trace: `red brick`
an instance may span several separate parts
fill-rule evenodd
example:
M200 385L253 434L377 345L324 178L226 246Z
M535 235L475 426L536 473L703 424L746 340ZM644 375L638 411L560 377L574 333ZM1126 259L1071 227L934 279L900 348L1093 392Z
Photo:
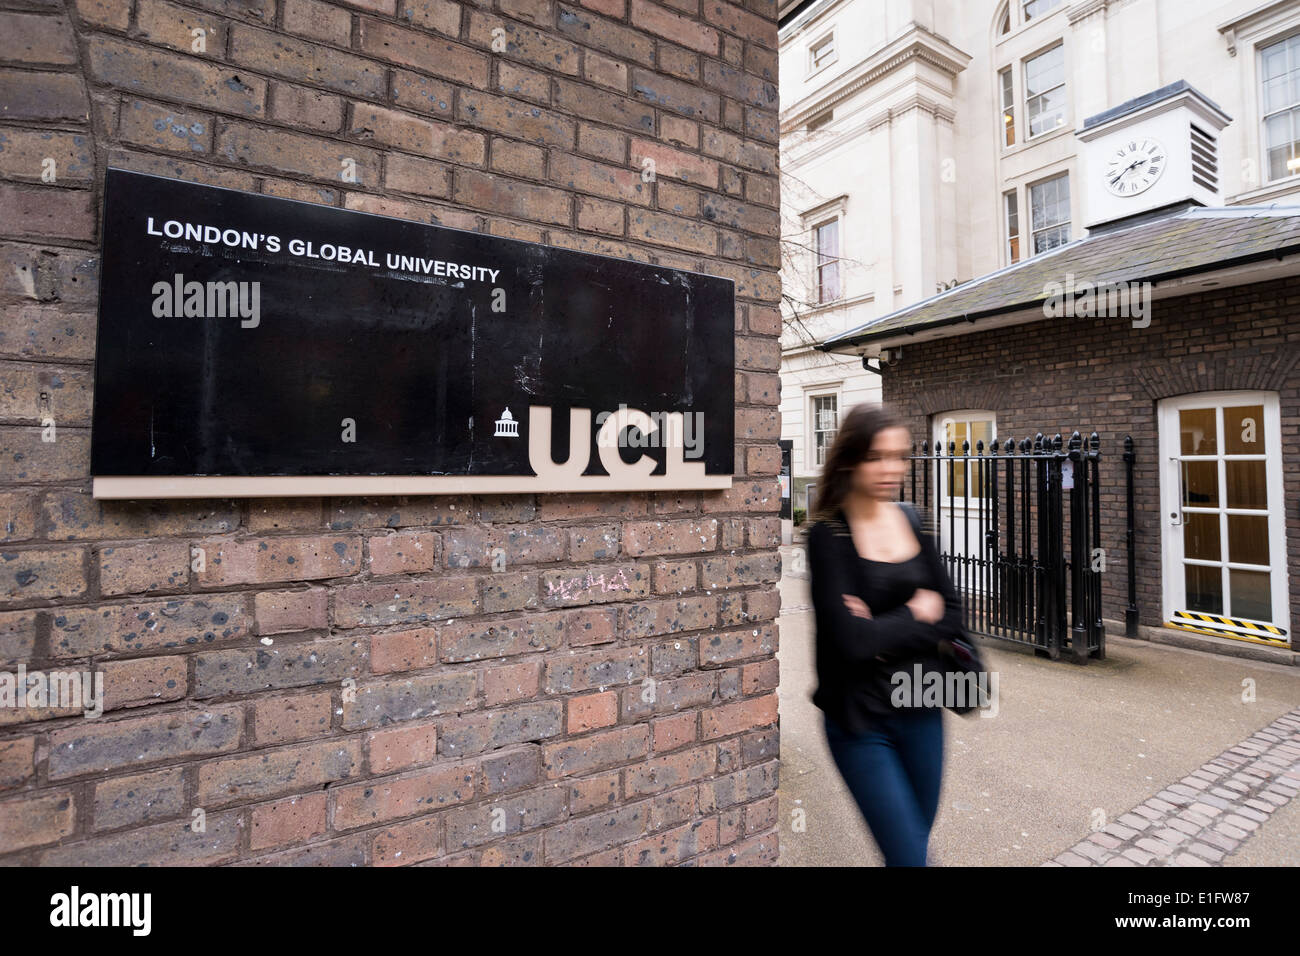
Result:
M628 555L637 556L664 554L687 554L716 550L717 544L718 522L713 519L693 520L629 522L624 525L624 550Z
M777 698L775 694L717 706L701 712L701 737L706 740L727 736L775 723L777 719Z
M543 747L543 766L549 779L584 773L639 761L648 751L649 728L644 724L597 733L577 740L550 744Z
M579 71L579 48L546 31L471 10L467 38L472 44L491 49L498 36L504 43L504 49L497 55L517 58L549 72L576 76ZM504 31L497 35L496 30Z
M378 154L364 147L285 131L224 122L218 131L216 152L230 161L249 166L270 168L293 174L341 183L346 170L353 168L357 186L377 183L379 166Z
M652 721L653 747L656 754L665 753L693 743L696 739L697 713L689 712L664 717Z
M586 47L593 47L621 59L630 60L650 66L654 58L654 41L642 32L591 14L577 7L561 3L558 7L557 25L560 32ZM603 13L610 13L609 4L618 3L621 11L622 0L603 0L601 7L592 7ZM616 16L621 19L623 13L619 12ZM585 2L583 6L593 6Z
M420 628L415 630L382 633L371 635L371 668L374 674L380 674L410 670L417 670L433 666L437 663L436 634L434 628Z
M558 184L618 201L640 205L649 205L651 198L650 183L643 181L641 170L598 163L555 150L551 155L551 179Z
M225 52L227 40L225 23L210 13L183 8L166 0L138 0L136 19L141 38L153 44L197 56L219 59ZM197 29L204 32L196 37L193 32Z
M644 0L631 0L631 21L634 25L671 41L715 57L719 51L719 34L713 29Z
M358 739L320 741L202 763L197 768L198 783L195 798L201 807L222 806L249 799L262 799L299 790L317 789L326 784L356 777L361 773L361 748Z
M4 59L29 64L71 65L77 63L77 54L69 22L65 18L22 12L0 11L0 34L6 37Z
M0 802L0 847L9 852L56 842L73 833L76 810L73 792L65 790L58 790Z
M296 81L313 83L353 96L381 100L387 94L387 80L384 68L370 60L327 47L302 41L244 25L235 25L232 31L231 58L239 64Z
M407 775L382 781L369 781L332 788L334 803L333 821L336 829L345 830L376 823L382 823L467 802L476 796L476 766L472 761L445 764Z
M484 696L486 706L491 707L507 703L530 699L537 695L541 671L541 662L535 660L521 663L487 668L484 675Z
M398 17L415 25L455 38L459 36L461 20L461 6L448 0L402 0Z
M164 540L132 545L105 546L98 551L101 593L105 595L123 594L183 588L189 584L190 549L187 542Z
M249 116L260 115L266 95L266 81L234 67L200 61L189 56L136 45L114 38L100 36L87 46L89 74L96 80L131 92L152 94L167 99L195 104L202 108Z
M84 548L10 550L0 553L0 600L13 602L81 596L87 592L86 557Z
M317 692L257 701L254 706L255 742L260 746L293 742L328 735L331 725L332 698L329 692Z
M195 571L194 578L199 586L228 586L234 584L320 579L356 574L361 568L361 540L356 536L319 535L258 538L241 540L217 539L202 539L194 545L204 551L204 571Z
M456 176L454 197L458 203L489 212L498 212L521 218L567 225L571 220L571 201L568 195L561 191L542 186L513 182L470 170L463 170Z
M372 574L378 576L431 570L436 567L438 538L436 533L409 530L368 538L369 567Z
M48 121L69 120L75 122L89 121L89 104L83 84L75 74L46 72L34 72L0 69L0 101L5 104L5 119L13 121Z
M403 771L419 765L433 762L437 755L437 738L436 725L431 723L380 730L370 733L366 736L368 763L371 773L379 775Z
M254 807L251 814L250 849L257 850L289 844L303 843L327 832L327 796L323 791L287 798L271 804Z
M7 235L14 238L41 239L61 238L88 241L93 238L95 231L91 192L86 191L62 189L51 186L24 186L4 184L0 186L0 219Z
M8 789L21 786L35 776L34 758L36 737L31 736L8 739L0 743L0 789Z
M341 128L344 110L344 101L336 95L283 83L276 82L271 85L270 113L276 120L320 132L336 132Z
M414 68L437 76L483 89L488 85L488 57L459 44L432 38L426 33L368 17L362 17L360 21L360 49L366 54Z
M570 698L567 705L567 733L577 734L613 725L618 721L618 698L615 692L605 692Z
M351 16L347 10L312 0L283 0L283 25L286 32L341 46L350 46Z
M266 635L327 627L327 592L323 589L314 589L258 593L254 599L257 634Z

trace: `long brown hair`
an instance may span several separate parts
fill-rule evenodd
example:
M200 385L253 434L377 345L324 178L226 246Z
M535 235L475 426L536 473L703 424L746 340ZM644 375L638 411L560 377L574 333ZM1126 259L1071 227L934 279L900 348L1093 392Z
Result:
M865 460L877 434L883 429L906 426L897 414L885 406L863 403L855 406L846 414L834 438L816 489L816 508L810 519L815 522L833 518L847 496L852 486L852 475L858 464Z

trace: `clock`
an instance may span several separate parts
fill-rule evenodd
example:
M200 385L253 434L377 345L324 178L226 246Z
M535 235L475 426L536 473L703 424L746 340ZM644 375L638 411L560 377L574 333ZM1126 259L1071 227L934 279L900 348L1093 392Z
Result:
M1103 177L1106 188L1115 196L1128 197L1137 195L1148 189L1159 179L1167 164L1167 153L1163 146L1154 139L1144 137L1139 139L1127 139L1111 156L1103 170Z

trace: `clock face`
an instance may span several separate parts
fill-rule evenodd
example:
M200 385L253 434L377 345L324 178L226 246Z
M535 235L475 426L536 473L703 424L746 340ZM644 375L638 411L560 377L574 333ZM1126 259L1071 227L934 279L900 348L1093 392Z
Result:
M1126 140L1112 155L1103 172L1106 188L1112 193L1121 197L1133 196L1144 192L1158 180L1166 165L1167 153L1159 142L1150 138Z

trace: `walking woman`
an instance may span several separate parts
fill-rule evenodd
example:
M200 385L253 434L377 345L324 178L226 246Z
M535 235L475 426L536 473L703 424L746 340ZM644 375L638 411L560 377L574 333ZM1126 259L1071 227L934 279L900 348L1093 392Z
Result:
M929 837L939 803L943 754L942 707L914 706L911 691L900 693L893 675L900 672L913 682L917 663L924 673L945 670L947 639L962 637L960 602L930 537L922 533L914 512L897 502L911 451L910 433L889 409L863 404L850 409L835 437L817 491L815 522L808 532L807 545L816 631L816 668L819 685L811 700L822 710L830 752L889 866L926 866Z

